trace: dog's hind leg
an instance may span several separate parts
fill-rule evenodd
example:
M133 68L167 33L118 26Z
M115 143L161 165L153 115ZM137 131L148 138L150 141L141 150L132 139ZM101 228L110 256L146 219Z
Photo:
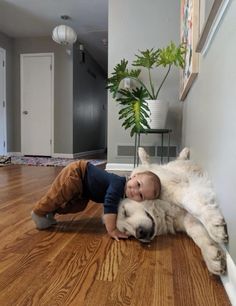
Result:
M190 149L186 147L180 152L180 153L178 157L176 158L179 160L189 160L190 156Z
M187 213L184 219L184 225L186 232L193 240L198 246L201 250L204 259L209 271L214 274L220 275L226 273L226 258L225 253L221 247L211 239L203 225L199 221L189 214Z
M139 158L140 160L143 165L149 165L150 163L150 158L146 151L145 152L144 148L140 147L138 148L138 152Z
M223 216L218 208L210 207L206 207L201 217L201 222L203 223L209 234L212 238L215 241L219 243L227 243L228 239L227 226Z
M185 209L202 223L210 236L215 242L220 243L224 243L228 242L228 236L227 232L226 223L215 200L214 193L210 193L206 194L202 194L193 188L192 190L186 190L185 195L183 189L182 200L182 204Z

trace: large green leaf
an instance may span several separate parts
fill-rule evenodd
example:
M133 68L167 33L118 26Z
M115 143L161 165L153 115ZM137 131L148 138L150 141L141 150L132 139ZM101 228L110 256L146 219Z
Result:
M153 47L152 49L148 49L144 51L140 51L141 55L135 55L137 59L133 62L133 66L145 67L146 68L150 69L153 67L157 60L159 56L159 49L157 50L153 50Z
M124 89L119 89L119 98L117 98L117 102L120 104L121 108L119 112L119 120L123 120L122 125L125 129L131 129L130 133L131 137L136 133L141 133L139 132L145 129L150 128L148 124L147 119L149 116L149 109L145 100L148 96L146 89L142 87L138 87L132 90Z
M165 48L160 49L159 57L158 58L156 62L156 65L165 67L169 65L174 65L177 67L182 67L183 69L184 64L184 60L185 48L183 44L181 44L178 46L177 46L172 42Z
M107 87L113 95L113 98L116 98L117 93L119 89L119 84L120 86L121 81L128 77L134 78L138 78L141 71L140 69L132 70L134 69L128 70L127 67L128 61L127 61L124 59L122 59L121 62L116 65L113 72L112 71L112 75L109 79L108 77L108 85Z

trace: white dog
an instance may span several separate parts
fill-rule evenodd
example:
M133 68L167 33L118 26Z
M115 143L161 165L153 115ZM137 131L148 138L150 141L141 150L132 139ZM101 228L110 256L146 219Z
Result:
M123 200L119 206L117 222L117 226L119 230L135 237L142 242L149 242L156 236L168 233L174 234L177 231L182 231L188 234L200 248L209 271L218 275L226 273L226 263L225 254L219 243L228 242L228 237L225 222L216 202L215 196L208 176L198 166L188 159L189 155L189 149L185 148L180 154L177 160L170 162L165 165L149 164L147 155L143 148L139 148L139 155L142 165L136 168L132 173L142 172L148 170L157 174L160 178L162 187L160 199L152 201L137 202L127 199Z

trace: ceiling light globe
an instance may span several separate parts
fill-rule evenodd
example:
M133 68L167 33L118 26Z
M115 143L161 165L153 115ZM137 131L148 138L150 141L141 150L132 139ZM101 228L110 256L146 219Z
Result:
M77 38L77 35L75 31L70 27L66 25L59 25L53 29L52 35L52 39L56 42L63 45L71 45L76 42Z

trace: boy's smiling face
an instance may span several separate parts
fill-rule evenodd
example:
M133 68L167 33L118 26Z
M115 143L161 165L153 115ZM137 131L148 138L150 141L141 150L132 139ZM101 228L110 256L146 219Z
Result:
M156 190L154 182L150 179L150 177L144 174L140 173L133 175L127 182L125 188L125 194L127 198L140 202L140 201L149 200L155 199Z

